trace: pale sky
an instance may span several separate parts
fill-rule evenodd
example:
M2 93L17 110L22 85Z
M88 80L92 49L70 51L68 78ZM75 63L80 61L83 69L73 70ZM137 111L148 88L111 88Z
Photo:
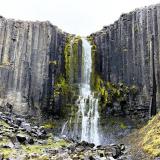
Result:
M0 15L1 15L7 18L11 18L23 20L29 20L36 21L34 20L44 21L49 20L52 24L57 26L64 31L75 34L84 36L97 31L101 29L104 25L108 25L112 23L118 19L122 13L126 13L131 11L137 8L147 6L153 4L160 3L160 0L0 0Z

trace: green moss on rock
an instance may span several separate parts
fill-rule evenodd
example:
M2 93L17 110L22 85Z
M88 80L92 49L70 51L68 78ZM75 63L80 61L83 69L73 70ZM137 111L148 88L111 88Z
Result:
M154 156L155 157L156 157L160 156L160 113L159 113L151 119L146 126L141 129L140 132L140 136L142 136L141 142L142 148L143 146L144 151Z
M61 95L66 95L70 92L71 88L70 88L69 84L64 77L65 76L60 75L57 79L55 83L55 87L54 94L56 95L63 94Z
M43 123L42 127L45 129L53 129L55 127L55 123L52 121L48 121L44 123Z
M138 92L138 87L134 85L130 86L130 87L126 85L121 82L117 84L113 84L115 83L105 81L103 77L100 73L98 73L95 67L96 67L96 55L97 49L96 45L92 36L87 37L88 40L92 46L91 50L92 58L92 65L91 82L91 87L94 92L99 96L99 109L100 113L105 113L107 107L110 106L110 108L115 100L121 104L126 102L129 95L130 94L135 96Z
M71 36L68 36L65 47L64 51L65 61L65 71L66 79L69 83L72 78L74 79L75 82L78 78L78 59L79 61L78 56L78 50L80 43L82 43L81 37L79 36L75 37L70 35ZM72 74L73 72L73 76ZM71 77L72 76L74 77Z

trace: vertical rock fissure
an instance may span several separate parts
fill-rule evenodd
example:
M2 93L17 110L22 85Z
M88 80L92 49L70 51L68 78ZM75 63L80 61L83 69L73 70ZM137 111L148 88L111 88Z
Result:
M151 96L151 107L150 105L151 114L150 112L151 116L157 115L156 114L157 111L156 106L156 97L157 87L156 83L155 70L155 62L154 57L155 59L154 43L154 38L153 34L151 40L151 44L152 54L151 52L152 58L152 89L151 93L152 91Z

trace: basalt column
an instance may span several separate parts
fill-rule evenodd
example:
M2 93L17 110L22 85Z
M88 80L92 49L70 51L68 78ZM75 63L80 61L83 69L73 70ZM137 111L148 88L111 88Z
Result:
M139 111L139 112L151 109L152 114L155 114L156 111L154 106L156 106L159 111L160 97L160 34L160 5L156 5L154 6L146 7L141 9L137 9L131 13L121 15L120 19L113 24L109 26L105 26L102 30L91 35L96 46L96 57L95 55L96 63L96 67L95 68L97 73L102 76L105 81L110 82L115 84L122 83L127 86L136 86L138 89L139 95L137 95L136 100L133 105L131 103L134 101L130 101L129 107L132 105L132 113ZM154 111L152 110L154 107Z
M32 111L39 112L45 110L49 110L51 101L52 91L54 79L59 72L63 72L63 57L64 47L66 39L66 33L64 33L55 26L52 25L48 22L33 22L17 21L0 17L0 106L5 106L9 104L13 106L13 110L18 114L35 113Z

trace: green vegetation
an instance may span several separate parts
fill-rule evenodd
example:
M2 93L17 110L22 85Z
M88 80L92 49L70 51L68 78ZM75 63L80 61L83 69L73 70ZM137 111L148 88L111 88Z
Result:
M142 148L143 146L144 151L154 156L155 157L160 156L160 113L159 113L149 121L147 125L143 127L140 131L140 135L142 136L141 142Z
M73 81L76 82L77 82L78 78L78 71L81 66L79 66L79 61L81 61L80 57L81 59L81 57L78 56L78 51L80 43L83 43L81 41L81 37L79 36L77 37L75 37L73 42L72 49L72 55L73 53L72 62L72 68L73 72L72 70L73 76L72 74L73 78Z
M95 44L92 36L88 36L90 37L87 37L87 39L90 43L92 47L91 50L92 61L92 65L91 80L91 86L93 90L98 91L100 90L95 90L100 87L102 80L101 82L100 76L96 73L95 64L96 50L96 45Z
M53 129L55 127L55 123L52 121L48 121L44 123L43 123L42 127L46 129Z
M55 60L53 61L49 61L49 64L57 65L57 61Z
M5 68L6 66L10 66L12 64L9 62L9 58L7 54L4 54L2 62L0 64L0 68Z
M4 158L7 158L11 156L9 155L12 155L16 153L17 152L13 149L5 148L0 148L0 153L3 153L4 154Z
M15 150L13 149L0 147L0 153L3 153L4 154L4 158L8 158L11 154L15 153ZM5 132L9 131L8 128L10 127L7 123L2 120L0 120L0 127L1 125L3 129L1 130ZM0 146L6 145L6 144L10 143L10 139L6 136L3 136L1 140L0 138Z
M120 125L121 130L122 129L126 129L128 127L124 124L126 123L121 122Z
M113 127L111 128L117 127L115 126L119 126L120 129L126 129L128 127L125 121L126 120L121 117L107 117L108 122L107 123ZM105 125L106 125L106 120L102 123Z
M69 80L70 73L71 67L71 47L72 49L71 43L72 37L70 36L68 36L65 47L64 51L65 61L65 65L66 79Z
M55 87L54 94L55 96L61 94L62 95L66 95L70 92L71 88L69 84L64 77L65 76L60 75L57 79L55 83Z
M80 63L78 63L80 59L78 57L78 49L81 42L82 44L81 37L79 36L75 37L71 36L68 36L65 47L64 51L65 61L65 71L66 79L69 83L72 78L73 78L74 83L77 80L78 76L78 67L81 67L77 65Z
M30 155L34 153L41 155L43 155L47 149L57 149L63 147L67 147L70 143L62 139L58 140L54 140L53 137L52 133L49 133L46 139L43 139L44 143L42 144L40 144L36 142L33 144L32 145L28 144L20 144L19 142L19 147L17 148L8 148L2 147L8 144L12 144L12 142L10 138L8 137L6 132L8 132L10 134L15 134L9 129L10 127L10 125L6 123L2 120L0 120L0 124L2 127L2 131L5 132L6 135L1 138L0 141L0 153L3 154L4 158L11 158L9 157L16 158L20 156L21 154L24 159L23 155ZM44 129L45 128L50 129L54 127L56 125L51 121L49 121L43 124ZM27 135L24 131L20 131L20 134L24 135L28 136ZM39 160L39 157L38 158Z
M8 55L6 54L4 54L3 59L3 64L5 65L9 65L10 64Z
M10 127L7 123L1 120L0 121L0 126L4 126L2 127L6 128Z
M51 149L56 148L58 148L68 146L68 144L65 140L61 140L57 141L52 140L52 138L49 138L47 141L47 143L43 145L37 145L39 144L35 145L37 144L33 145L23 145L23 148L24 152L29 153L27 154L32 153L39 153L39 154L43 153L45 149L53 148Z
M81 47L82 41L80 36L76 36L69 35L66 40L66 42L64 52L64 58L65 66L63 74L59 74L55 80L54 87L54 98L60 96L61 100L61 104L60 113L62 117L67 116L66 112L67 113L70 115L72 115L72 114L77 107L75 105L71 105L74 104L78 97L77 96L78 92L78 88L76 83L78 82L78 73L80 73L82 65L82 59L83 53L81 56L80 52L82 48ZM51 62L51 64L54 64L54 62Z
M46 149L54 149L52 148L57 149L63 147L65 147L69 145L69 143L62 139L63 140L55 141L54 141L51 137L47 139L45 144L36 144L36 143L32 145L27 144L25 145L20 145L20 148L18 149L2 148L0 148L0 153L3 154L4 154L4 158L9 158L12 154L12 158L14 157L18 157L15 155L19 155L20 151L23 154L30 154L34 153L38 154L42 154L44 153ZM5 145L7 142L7 141L3 141Z
M138 88L134 85L129 87L125 85L122 83L114 84L110 82L106 82L103 77L102 77L100 73L97 72L95 68L96 66L96 46L94 42L94 40L92 36L87 37L88 40L92 46L92 65L91 82L91 87L93 91L99 95L100 99L99 98L100 111L101 113L106 110L105 108L109 105L113 105L111 104L115 101L118 101L119 103L124 102L126 102L129 94L136 95L138 91ZM121 125L122 129L123 128L126 127Z
M81 38L80 36L74 37L70 35L67 38L65 47L64 51L65 61L65 73L64 75L60 75L57 79L55 83L55 93L58 94L60 93L64 95L67 95L70 90L74 88L72 86L71 88L71 83L76 82L78 78L78 63L79 65L78 52L79 44L83 42L81 42ZM71 80L73 77L73 82L71 82Z

